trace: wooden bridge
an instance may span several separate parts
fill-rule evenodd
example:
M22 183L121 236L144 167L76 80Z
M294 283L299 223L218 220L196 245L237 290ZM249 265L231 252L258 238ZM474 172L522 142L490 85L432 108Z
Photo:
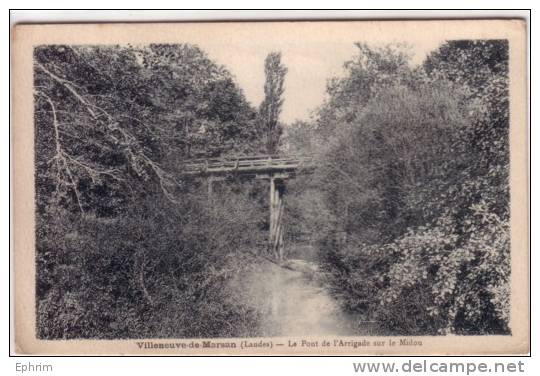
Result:
M258 155L256 156L249 156L227 157L207 159L196 159L187 161L183 169L185 174L205 175L211 177L215 180L222 180L233 174L250 175L254 178L259 179L269 179L271 175L275 178L279 177L284 178L290 177L300 170L307 171L313 168L311 156L291 156L269 155Z
M212 185L213 181L225 180L234 176L242 176L257 179L268 179L270 183L270 196L269 200L270 212L269 249L280 263L284 258L283 229L283 211L284 205L283 198L286 180L294 177L299 173L310 173L314 167L313 158L309 156L258 155L254 156L244 156L189 160L184 164L183 174L201 176L208 179L208 195L212 196Z

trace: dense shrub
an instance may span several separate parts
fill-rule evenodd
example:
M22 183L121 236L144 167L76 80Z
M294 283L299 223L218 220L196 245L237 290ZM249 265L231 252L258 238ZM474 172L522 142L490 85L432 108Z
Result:
M123 217L111 219L55 213L45 213L38 230L48 233L38 242L38 334L44 338L99 338L241 336L256 330L258 313L235 299L236 292L227 288L228 284L249 270L257 260L248 253L257 246L251 234L259 232L259 213L246 197L229 192L227 201L216 201L209 205L207 197L190 196L187 206L169 206L153 196Z
M359 321L377 321L379 334L465 334L508 333L510 260L508 190L508 108L507 43L503 41L458 42L449 42L428 57L424 65L415 69L408 67L407 54L391 48L373 49L361 44L359 58L348 63L348 75L331 83L328 100L321 110L315 125L320 138L326 140L315 177L334 224L320 240L320 261L335 294L339 296L345 309L359 316Z
M36 289L37 333L40 338L230 337L256 334L260 317L257 308L235 299L238 280L256 264L257 236L265 224L261 217L260 202L251 198L258 195L256 185L249 185L250 190L235 189L241 182L230 182L209 197L202 182L179 174L185 159L201 154L210 156L256 149L255 110L250 107L228 72L214 63L197 47L186 45L152 45L142 48L111 46L40 46L35 49L35 140L37 213L36 218L37 280Z

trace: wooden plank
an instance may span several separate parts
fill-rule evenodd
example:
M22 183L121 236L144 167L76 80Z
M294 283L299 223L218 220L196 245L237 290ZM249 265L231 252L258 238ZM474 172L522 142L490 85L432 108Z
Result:
M194 160L184 165L184 174L218 175L236 172L239 173L265 173L290 172L301 169L306 171L315 166L311 163L311 159L307 157L275 156L245 156L247 157L212 159L198 160Z

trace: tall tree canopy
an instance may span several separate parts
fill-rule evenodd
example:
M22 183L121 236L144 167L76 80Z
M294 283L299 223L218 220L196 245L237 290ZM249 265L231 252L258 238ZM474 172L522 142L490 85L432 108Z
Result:
M271 154L276 153L279 144L279 140L282 132L282 128L279 121L279 117L281 113L283 102L284 84L285 76L287 72L287 68L281 63L281 53L277 52L272 52L265 58L265 76L266 78L264 88L265 97L260 106L259 113L260 120L266 140L266 153Z
M35 87L36 109L35 114L38 197L54 197L62 202L75 201L82 212L99 208L105 212L120 207L115 203L136 187L131 180L154 181L168 199L175 201L175 191L181 183L176 176L183 159L198 156L213 156L233 152L250 152L257 137L256 113L247 103L242 93L226 70L210 61L199 48L186 45L152 45L141 48L119 47L57 46L38 47L35 51Z
M305 202L304 191L313 199L313 186L320 192L328 220L324 228L310 212L299 207L293 214L318 229L322 266L328 273L336 295L341 296L345 308L361 316L361 320L378 322L380 332L411 334L464 333L508 333L509 304L508 143L508 43L504 41L450 41L429 55L420 67L411 67L409 53L401 46L372 47L357 43L358 55L346 65L345 76L330 81L327 98L314 122L315 137L319 150L318 168L308 182L311 188L300 187L296 200Z
M36 47L34 51L35 149L37 205L36 216L37 282L36 289L38 336L42 338L97 338L241 336L257 327L258 309L233 298L233 283L256 264L249 256L259 230L260 214L257 204L250 201L248 193L230 190L226 192L227 200L216 200L211 206L196 180L189 180L179 173L185 160L197 156L212 156L256 150L258 132L255 109L251 108L229 72L209 59L199 48L189 45L107 46L72 46L52 45Z

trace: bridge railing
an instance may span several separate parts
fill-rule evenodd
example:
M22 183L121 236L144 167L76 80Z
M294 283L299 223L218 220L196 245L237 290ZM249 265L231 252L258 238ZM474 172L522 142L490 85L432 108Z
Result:
M307 168L311 167L312 160L311 156L294 156L272 155L258 155L254 156L248 156L228 157L187 160L182 169L188 174L229 172L240 171L275 170L293 170L304 167Z

